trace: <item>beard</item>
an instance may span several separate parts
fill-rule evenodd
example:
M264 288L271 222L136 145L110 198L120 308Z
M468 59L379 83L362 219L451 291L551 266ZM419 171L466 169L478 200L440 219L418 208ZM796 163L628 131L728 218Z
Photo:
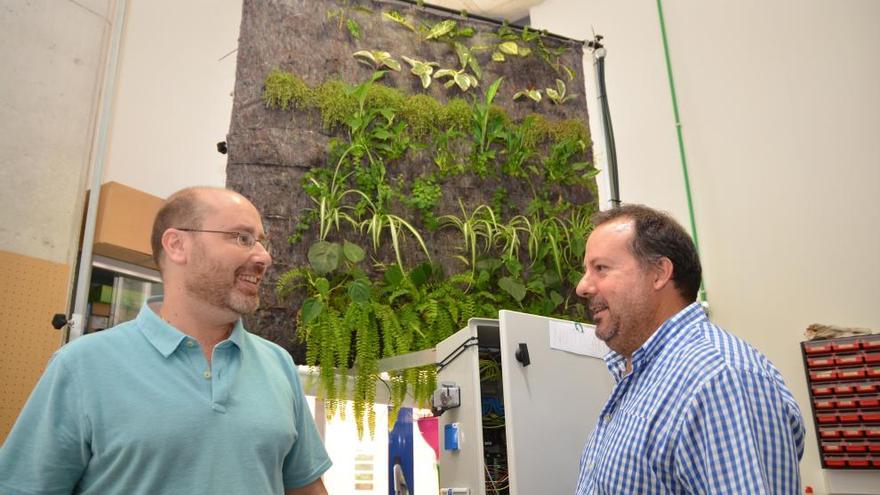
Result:
M595 333L596 337L608 344L613 350L631 352L636 349L629 349L639 338L642 329L650 320L650 306L646 303L648 295L646 291L638 290L633 290L623 295L618 295L611 307L605 299L598 295L590 297L588 309L592 319L596 326ZM596 313L603 311L605 312L597 320Z
M229 275L229 268L216 260L209 260L203 250L193 259L197 260L193 274L185 280L184 286L189 293L210 305L220 309L230 311L239 315L252 314L259 306L259 293L250 294L244 293L235 287L238 276L242 274L252 273L258 276L263 275L257 270L249 270L244 266L237 269Z

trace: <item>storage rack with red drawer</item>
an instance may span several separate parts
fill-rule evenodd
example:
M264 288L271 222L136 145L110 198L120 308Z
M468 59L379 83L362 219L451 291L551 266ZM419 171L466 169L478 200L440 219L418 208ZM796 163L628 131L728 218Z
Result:
M807 378L810 390L811 407L816 428L823 469L867 469L880 470L880 335L863 336L802 342L802 350Z

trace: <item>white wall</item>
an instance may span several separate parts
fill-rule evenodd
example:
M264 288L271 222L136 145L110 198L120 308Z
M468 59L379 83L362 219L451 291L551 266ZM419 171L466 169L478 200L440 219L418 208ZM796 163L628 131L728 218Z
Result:
M777 365L802 407L808 423L808 442L801 466L804 484L823 494L829 480L834 491L841 490L841 473L826 474L821 470L798 343L806 326L815 322L880 329L877 289L880 284L880 210L875 199L880 191L880 60L875 50L880 46L880 2L815 0L712 2L676 0L663 3L691 181L707 289L714 320L754 344ZM532 25L575 38L591 38L591 27L605 36L607 84L618 154L622 199L666 209L687 226L688 217L655 2L617 2L609 0L548 0L531 11ZM876 474L862 485L880 487ZM591 109L595 109L595 89L589 84Z
M226 156L217 152L215 143L226 140L231 115L237 53L230 53L237 49L242 0L190 0L183 2L168 0L129 0L114 103L104 181L117 181L163 198L183 187L198 185L225 186Z
M110 2L106 0L83 0L78 2L51 0L37 0L28 2L3 2L0 9L0 59L4 62L0 81L0 195L3 199L3 207L0 211L0 249L68 265L75 257L89 163L98 100L104 65L104 55L110 31Z

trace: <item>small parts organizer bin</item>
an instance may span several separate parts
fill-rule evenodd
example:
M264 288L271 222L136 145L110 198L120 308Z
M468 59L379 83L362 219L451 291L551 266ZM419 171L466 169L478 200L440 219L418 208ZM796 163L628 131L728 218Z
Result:
M816 428L823 469L869 469L880 470L880 334L802 342L802 350L807 378L810 390L811 405Z

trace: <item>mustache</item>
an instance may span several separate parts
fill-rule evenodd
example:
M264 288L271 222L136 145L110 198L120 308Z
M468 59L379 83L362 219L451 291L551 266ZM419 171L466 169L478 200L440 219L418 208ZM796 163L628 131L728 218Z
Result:
M596 296L588 299L588 304L587 308L589 313L591 317L596 313L608 307L607 302L603 298Z

